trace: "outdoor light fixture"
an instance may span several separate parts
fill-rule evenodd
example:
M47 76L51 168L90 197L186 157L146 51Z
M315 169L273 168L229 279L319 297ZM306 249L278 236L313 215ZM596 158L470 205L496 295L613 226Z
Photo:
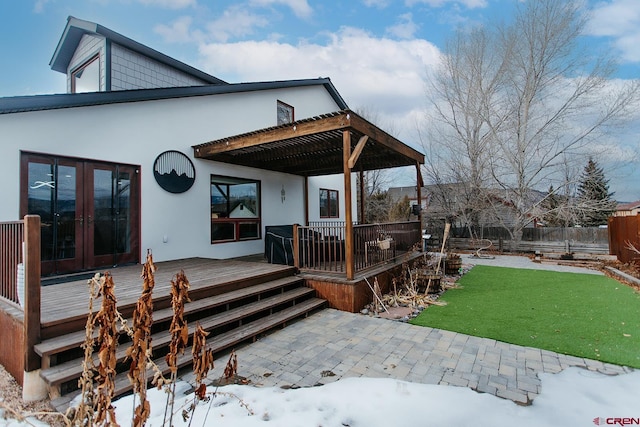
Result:
M282 185L281 194L281 202L284 203L286 196L286 192L284 186L285 185Z

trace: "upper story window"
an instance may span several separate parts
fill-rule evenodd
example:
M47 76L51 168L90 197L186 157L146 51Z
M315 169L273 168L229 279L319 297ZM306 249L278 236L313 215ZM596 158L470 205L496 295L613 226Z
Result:
M278 100L277 103L277 125L292 123L295 119L294 118L294 107L283 102Z
M71 73L71 93L96 92L100 91L100 58L97 54Z
M338 191L336 190L320 189L320 218L339 218Z

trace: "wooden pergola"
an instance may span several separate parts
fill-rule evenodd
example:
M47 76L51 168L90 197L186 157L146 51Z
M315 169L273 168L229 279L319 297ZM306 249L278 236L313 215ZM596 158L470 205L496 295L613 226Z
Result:
M208 142L194 146L194 157L204 159L309 177L343 173L344 177L346 237L345 241L347 257L347 278L353 278L353 263L348 259L354 245L351 240L353 219L351 173L356 172L361 174L361 194L364 194L362 174L366 171L410 166L415 167L416 175L418 204L421 200L421 188L423 184L420 167L424 162L424 155L405 144L352 111L340 111ZM364 213L364 205L361 197L360 212ZM308 212L304 213L308 224ZM306 210L309 200L305 200Z

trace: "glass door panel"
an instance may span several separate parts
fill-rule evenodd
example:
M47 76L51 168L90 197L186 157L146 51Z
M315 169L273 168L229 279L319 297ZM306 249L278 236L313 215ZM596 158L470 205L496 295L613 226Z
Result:
M22 210L24 214L35 214L41 216L41 244L42 274L52 274L77 270L82 268L82 195L78 198L79 175L77 171L82 166L73 161L30 155L23 158L23 167L26 171L26 177L23 173L23 198L26 191L26 207L23 203Z
M114 175L113 171L109 170L93 169L93 254L96 256L109 255L113 255L115 251L114 240L115 211L113 193Z
M95 163L88 163L86 167L87 183L90 187L92 204L87 207L91 219L88 229L88 239L90 251L87 255L87 262L89 266L106 266L139 261L138 226L138 182L136 176L136 170L132 167L124 165L111 165Z
M38 214L41 218L42 275L60 274L126 263L139 262L139 174L137 168L130 166L24 153L21 157L21 215Z
M117 203L116 218L116 254L124 254L130 252L131 248L131 177L129 172L119 171L116 187L116 198Z
M39 215L41 219L41 259L44 261L50 261L54 260L54 244L55 182L54 174L56 166L52 163L43 163L29 162L27 176L27 214Z
M65 259L72 259L76 258L76 213L77 209L76 190L76 167L70 166L58 165L57 172L56 191L57 195L56 200L56 258L60 260Z

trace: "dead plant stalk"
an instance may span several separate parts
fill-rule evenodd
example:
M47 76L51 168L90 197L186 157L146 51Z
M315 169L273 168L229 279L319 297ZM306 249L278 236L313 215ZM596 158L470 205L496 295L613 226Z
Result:
M152 293L155 283L154 278L155 266L153 262L151 251L148 251L147 258L142 270L143 287L141 295L136 304L133 314L133 333L131 346L127 349L126 356L131 359L131 363L128 376L133 386L134 396L137 395L140 401L133 414L133 427L143 426L150 414L150 405L146 397L147 386L146 363L152 352L151 339L151 326L153 322L152 317L153 310Z
M169 415L168 423L171 427L173 415L175 399L175 390L178 366L177 361L179 355L183 354L188 343L189 333L187 322L184 316L184 309L185 303L190 301L189 299L188 292L190 285L184 272L181 270L171 282L171 302L173 311L173 315L170 327L171 339L169 351L165 357L166 361L171 373L170 384L170 389L167 395L167 405L165 406L164 425L167 421L167 415Z

